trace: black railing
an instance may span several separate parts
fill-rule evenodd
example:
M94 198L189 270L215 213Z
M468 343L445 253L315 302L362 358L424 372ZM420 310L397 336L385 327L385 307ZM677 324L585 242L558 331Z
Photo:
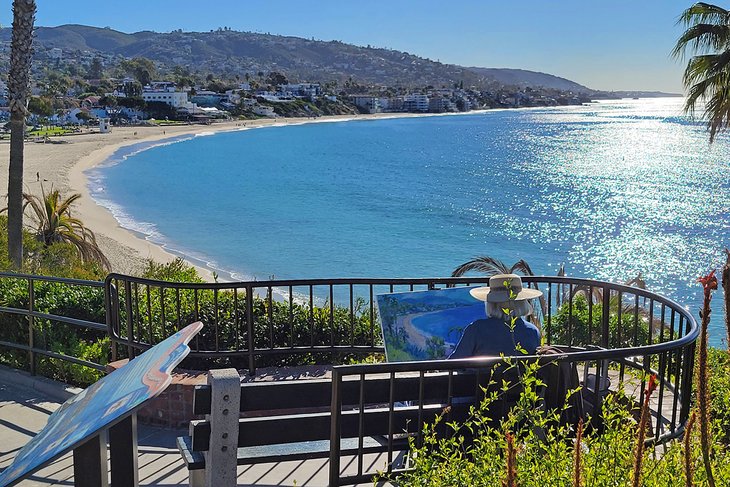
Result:
M106 337L107 326L102 320L105 313L103 306L103 282L10 273L0 273L0 346L14 355L5 361L29 370L32 374L36 374L39 362L50 359L81 366L103 372L107 361L102 358L96 361L74 355L74 350L78 350L77 342L69 342L71 338L96 342ZM65 299L74 295L77 299Z
M519 383L513 383L507 390L502 379L495 379L496 370L513 371L530 362L537 362L536 375L542 379L547 375L545 369L560 363L567 364L573 372L584 372L577 391L568 402L579 401L582 418L587 418L594 427L601 428L601 408L604 398L616 390L607 388L610 381L617 378L628 398L636 407L643 402L647 372L656 374L658 382L656 400L652 402L650 432L646 441L647 445L662 443L681 435L688 417L691 398L694 343L698 332L690 316L685 316L689 324L686 334L674 340L635 348L611 349L556 347L558 354L512 357L505 360L499 357L447 360L334 366L332 376L332 395L330 436L330 485L346 485L371 481L376 476L389 479L408 471L407 452L411 444L422 447L425 424L433 424L436 416L445 415L443 424L462 423L473 413L469 408L477 400L485 399L488 390L493 390L501 412L494 411L495 401L488 407L493 420L504 416L506 409L517 402L521 389ZM372 402L365 385L376 378L388 380L390 393L387 400L379 399L379 408L387 412L387 424L392 425L380 451L385 458L374 459L371 452L363 447L368 437L368 405ZM360 446L356 452L349 451L348 468L342 470L340 445L347 440ZM342 425L344 410L359 427L344 434ZM444 380L442 395L436 399L434 387L425 387L439 377ZM343 390L360 391L357 400L345 402ZM558 385L546 378L542 383L543 392ZM562 403L551 405L559 410L565 405L574 408L575 404ZM454 434L449 428L441 428L440 435ZM411 394L414 400L403 402L407 394ZM628 369L638 372L626 376Z
M107 322L115 356L134 356L191 321L203 320L207 327L192 345L191 358L213 359L249 370L251 374L271 356L282 361L307 354L364 355L384 352L374 297L379 293L424 290L487 283L488 277L395 279L336 279L255 281L232 283L170 283L113 274L106 279ZM525 277L524 283L542 288L545 297L535 311L547 344L612 349L613 358L640 357L656 353L657 348L683 339L692 344L698 333L696 323L689 312L673 301L643 289L600 281L562 277ZM678 361L668 358L666 363L645 365L646 371L651 366L673 367Z

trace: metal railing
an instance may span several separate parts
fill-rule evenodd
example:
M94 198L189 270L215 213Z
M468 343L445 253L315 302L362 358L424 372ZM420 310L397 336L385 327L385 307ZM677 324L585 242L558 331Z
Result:
M502 404L494 419L503 418L510 402L514 405L520 392L520 383L513 383L505 390L505 383L494 379L494 370L505 364L508 370L533 361L538 363L537 376L547 366L562 363L569 365L573 371L583 370L585 374L579 384L578 402L587 408L582 416L589 419L593 426L601 428L601 409L604 398L611 392L608 388L601 390L599 377L609 377L609 371L614 372L628 397L638 406L644 399L647 373L656 374L659 384L656 397L651 406L651 426L645 442L649 445L662 443L681 435L689 415L694 357L694 343L697 337L697 328L690 315L684 314L688 326L682 336L673 340L635 348L629 347L614 349L573 349L560 354L512 357L505 360L499 357L428 361L334 366L332 374L332 393L329 471L330 485L346 485L371 481L374 477L390 479L409 470L406 453L411 443L403 441L410 439L417 446L422 446L426 424L432 424L437 416L446 416L442 424L463 423L474 413L468 407L488 395L487 391L496 389L494 397ZM376 463L367 449L363 448L368 435L369 403L374 402L367 396L365 384L373 379L388 377L388 400L380 399L378 407L387 412L387 422L390 426L381 450L386 459L384 470L382 458ZM357 452L349 452L355 458L348 458L348 468L342 471L340 444L349 439L359 445ZM434 401L434 390L423 385L430 379L446 375L445 393ZM356 415L357 433L343 434L342 422L345 410L349 416ZM345 388L360 391L357 401L344 402ZM471 392L463 390L465 375L475 377ZM418 392L409 402L404 402L407 388ZM441 435L455 433L450 428L440 430ZM550 388L558 385L547 381L542 387ZM634 393L626 392L630 385L634 385ZM408 381L412 382L410 389L402 385ZM627 377L628 369L638 372ZM561 409L561 404L552 406Z
M76 294L87 292L98 293L98 302L102 304L103 282L2 272L0 276L0 318L2 325L0 329L0 347L16 351L27 353L27 365L31 374L36 374L39 357L45 357L101 371L105 370L104 364L88 360L66 353L51 349L54 344L49 342L48 334L58 331L58 325L67 325L83 336L95 339L106 336L107 324L87 319L92 314L104 315L104 310L69 310L67 304L63 299L64 294Z
M275 356L282 360L306 354L365 355L384 352L374 297L380 293L434 289L488 283L488 277L395 279L329 279L257 281L230 283L172 283L112 274L106 278L107 322L115 356L123 354L132 357L191 321L203 320L207 327L191 345L193 358L211 359L248 369L251 375L267 357ZM535 312L547 343L612 350L613 356L632 361L647 354L656 355L656 348L681 340L682 347L691 347L698 333L696 322L689 312L678 304L664 297L643 289L601 281L563 277L533 277L524 277L526 285L539 286L545 296ZM666 357L663 367L679 363ZM647 362L643 368L661 365Z
M258 281L231 283L171 283L111 274L104 283L20 274L0 273L0 348L22 353L32 374L36 372L39 356L104 371L103 363L74 356L72 351L59 352L48 345L53 333L73 332L92 339L111 338L111 359L134 356L190 322L200 320L207 326L191 344L191 357L202 370L230 365L255 373L257 367L275 363L348 363L350 359L384 352L375 299L376 294L486 284L488 277L393 279L335 279ZM639 288L593 280L562 277L525 277L525 285L538 286L545 295L535 314L547 343L580 348L569 360L584 363L584 375L624 382L626 372L641 371L640 386L643 391L646 374L655 372L659 379L658 408L667 410L667 427L672 432L687 418L692 380L695 341L699 333L696 321L684 307L662 296ZM76 307L72 314L62 296L90 294L95 308L84 313ZM102 287L106 322L100 324ZM391 372L392 363L377 366ZM409 363L410 371L421 366ZM347 369L335 374L348 374Z

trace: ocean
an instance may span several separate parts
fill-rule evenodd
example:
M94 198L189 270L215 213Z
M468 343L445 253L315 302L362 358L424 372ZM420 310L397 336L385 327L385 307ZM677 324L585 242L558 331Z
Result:
M93 199L110 209L123 226L144 234L148 239L234 279L448 276L457 265L480 255L494 256L510 264L524 258L537 274L553 275L563 263L569 275L623 282L641 273L651 290L662 293L695 310L700 306L701 290L695 279L724 263L724 247L730 245L730 138L721 135L711 147L703 124L682 115L682 98L607 101L583 106L492 111L462 115L302 124L178 138L160 143L123 148L89 174ZM718 346L724 335L719 298L715 304L711 341Z

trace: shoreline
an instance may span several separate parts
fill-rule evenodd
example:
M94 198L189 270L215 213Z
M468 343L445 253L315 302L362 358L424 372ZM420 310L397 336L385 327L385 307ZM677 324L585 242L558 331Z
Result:
M111 133L103 134L96 132L60 138L67 144L44 144L25 142L24 190L40 195L41 183L47 192L52 187L60 190L63 197L75 192L82 195L74 209L74 214L95 233L99 245L112 263L112 272L127 274L139 272L148 259L161 263L167 263L179 257L194 267L205 281L213 282L215 272L221 281L235 280L230 271L219 269L210 263L152 240L149 235L123 226L109 209L93 198L89 182L89 172L103 165L120 150L136 144L150 144L140 150L148 150L164 143L183 137L190 137L256 129L308 124L439 116L476 115L495 110L481 110L463 113L430 114L394 113L325 116L312 119L290 118L222 122L210 125L178 125L159 127L134 127L114 126ZM0 183L7 189L7 172L0 172ZM9 159L9 145L3 144L0 149L6 153L5 160ZM40 181L36 181L36 173L40 173Z
M150 144L140 150L148 150L165 143L175 142L175 139L257 129L320 123L329 123L429 117L481 115L493 112L542 109L547 107L526 107L522 108L501 108L452 113L387 113L325 116L314 118L294 118L226 121L208 125L138 126L134 127L114 126L110 133L102 134L94 132L53 139L67 142L59 144L25 142L24 187L26 192L40 194L42 184L47 192L52 187L61 191L63 197L77 192L82 195L74 209L74 215L96 234L97 241L112 265L112 272L131 274L138 273L149 259L164 264L180 257L196 269L204 280L212 282L216 273L221 281L236 281L231 271L217 268L211 263L153 240L148 234L126 227L116 219L111 210L93 198L89 183L89 172L103 165L119 150L138 144ZM0 157L9 160L9 144L0 144ZM0 186L7 188L7 171L0 171Z

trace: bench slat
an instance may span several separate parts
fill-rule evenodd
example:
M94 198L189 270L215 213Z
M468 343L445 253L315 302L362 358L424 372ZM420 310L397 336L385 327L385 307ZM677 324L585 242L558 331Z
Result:
M243 418L239 420L239 428L238 447L247 447L294 443L329 439L331 419L329 412L253 418ZM387 436L390 432L389 408L367 408L363 415L363 436ZM419 411L417 406L397 407L393 412L393 434L405 433L416 433ZM206 421L191 422L191 449L196 452L207 451L209 447L210 435L210 423ZM342 412L341 427L341 438L357 438L359 434L359 413L356 409ZM431 422L445 409L443 404L430 404L423 407L422 417L424 422ZM451 416L452 420L462 420L467 417L469 405L473 404L471 399L462 403L452 405Z
M288 444L237 448L237 465L248 465L266 463L275 463L285 461L295 461L329 457L329 440L323 440ZM190 436L177 437L178 447L188 470L201 470L205 468L203 453L190 450L192 440ZM362 450L364 454L383 452L387 451L387 442L384 438L364 437ZM341 455L355 455L358 451L358 438L349 438L341 440ZM408 446L407 437L393 441L394 451L405 451Z

